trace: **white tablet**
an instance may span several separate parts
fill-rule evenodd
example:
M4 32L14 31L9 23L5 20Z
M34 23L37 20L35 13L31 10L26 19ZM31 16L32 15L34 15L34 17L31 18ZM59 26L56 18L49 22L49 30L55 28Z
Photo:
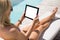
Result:
M29 5L26 5L25 10L25 17L32 20L36 17L37 14L38 16L39 8Z

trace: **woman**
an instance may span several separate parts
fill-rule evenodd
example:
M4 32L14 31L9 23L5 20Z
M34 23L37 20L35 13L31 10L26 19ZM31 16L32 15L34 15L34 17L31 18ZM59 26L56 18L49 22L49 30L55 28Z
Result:
M0 0L0 38L3 38L5 40L28 40L28 38L30 34L32 31L32 30L34 27L36 19L32 22L31 28L29 28L28 32L24 34L21 32L17 26L17 24L15 25L11 24L10 21L10 15L11 9L11 5L9 0ZM21 20L22 20L22 19L21 18ZM19 22L20 22L20 21L19 20Z
M56 11L53 12L53 14L51 16L48 17L49 18L49 20L45 20L45 21L43 20L41 21L41 23L38 21L38 16L36 16L36 18L33 20L32 24L30 26L29 30L26 33L24 31L19 30L19 28L18 28L19 24L21 24L24 18L26 18L24 17L25 14L23 14L22 18L15 25L10 23L10 12L11 12L11 4L10 3L9 0L0 0L0 37L3 38L4 40L28 40L29 39L29 40L38 40L38 38L39 36L38 35L41 34L47 28L47 26L49 26L50 22L54 14L55 14ZM36 36L33 38L33 33ZM44 29L41 28L43 27ZM36 26L38 26L37 28ZM47 18L46 18L47 19ZM31 32L32 32L32 33ZM35 39L34 39L35 38Z

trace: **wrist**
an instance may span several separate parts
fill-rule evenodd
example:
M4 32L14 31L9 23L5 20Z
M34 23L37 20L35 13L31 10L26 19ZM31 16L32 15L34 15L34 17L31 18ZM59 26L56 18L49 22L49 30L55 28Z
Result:
M18 20L19 24L22 24L21 20Z

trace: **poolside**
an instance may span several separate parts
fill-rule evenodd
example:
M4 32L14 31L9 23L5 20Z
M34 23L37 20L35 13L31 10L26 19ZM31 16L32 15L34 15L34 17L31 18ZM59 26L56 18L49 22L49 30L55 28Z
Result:
M17 5L13 7L13 11L11 13L10 20L11 18L11 23L16 23L20 17L21 17L23 12L24 12L25 8L26 3L27 4L31 5L36 6L40 4L42 0L36 0L38 1L34 0L30 1L32 0L24 0L24 1Z

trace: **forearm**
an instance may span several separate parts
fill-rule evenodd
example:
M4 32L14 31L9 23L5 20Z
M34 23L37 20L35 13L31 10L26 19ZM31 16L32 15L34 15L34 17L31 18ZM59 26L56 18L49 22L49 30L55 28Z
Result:
M14 24L16 25L14 26L19 27L20 24L22 24L22 20L23 21L25 17L24 18L24 13L23 16L19 19L17 23Z
M26 37L28 37L28 39L30 35L33 30L34 26L35 23L33 22L29 27L28 31L26 33Z

